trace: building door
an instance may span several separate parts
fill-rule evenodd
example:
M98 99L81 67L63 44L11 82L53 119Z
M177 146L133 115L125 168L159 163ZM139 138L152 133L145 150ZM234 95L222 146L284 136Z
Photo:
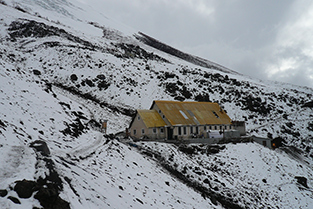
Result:
M168 140L172 140L173 138L173 129L171 127L167 127L167 138Z

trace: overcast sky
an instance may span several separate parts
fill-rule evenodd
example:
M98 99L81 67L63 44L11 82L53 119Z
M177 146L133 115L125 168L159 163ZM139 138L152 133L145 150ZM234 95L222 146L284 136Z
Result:
M306 0L212 0L101 0L103 5L101 9L106 16L130 26L178 49L204 58L249 76L265 79L281 81L300 85L313 87L313 1Z

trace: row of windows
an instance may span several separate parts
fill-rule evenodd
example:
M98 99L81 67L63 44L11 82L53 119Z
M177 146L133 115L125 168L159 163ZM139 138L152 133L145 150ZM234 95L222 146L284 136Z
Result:
M218 130L219 127L219 130L224 130L222 129L226 130L228 126L230 130L231 128L232 130L232 126L231 125L227 126L228 125L222 126L224 125L219 126L215 125L214 126L210 125L208 126L204 126L204 130L208 130L206 129L211 130Z
M208 126L204 126L204 129L205 131L210 130L227 130L227 128L232 129L232 126L221 126L213 125L215 126L210 125ZM187 127L178 127L178 135L186 135L187 133ZM198 134L199 132L199 127L197 126L191 126L190 129L190 134ZM153 133L156 134L157 132L157 128L153 128ZM160 133L164 133L164 128L160 128ZM134 129L133 132L134 135L136 135L138 130ZM141 134L145 134L145 129L141 129Z
M157 133L157 129L155 128L153 128L153 133L156 134ZM137 134L137 130L135 128L133 131L134 136L135 135ZM164 128L160 128L160 133L164 133ZM141 134L145 134L145 129L141 129Z
M160 133L164 133L164 128L160 128ZM157 129L155 128L153 128L153 133L157 133Z
M182 135L182 131L185 136L187 133L187 127L178 127L178 135ZM191 135L193 133L198 133L199 132L198 127L190 127L190 131Z
M218 130L219 127L219 130L227 130L227 127L229 127L229 129L233 129L232 128L231 124L230 126L219 126L215 125L213 126L209 125L211 126L204 126L204 130L206 131L207 130ZM187 133L187 127L178 127L178 135L186 135ZM199 127L197 126L193 127L192 125L190 128L190 134L198 134L199 132Z
M134 136L135 135L137 134L137 130L135 128L133 131ZM142 129L141 132L141 134L144 134L145 133L145 129Z

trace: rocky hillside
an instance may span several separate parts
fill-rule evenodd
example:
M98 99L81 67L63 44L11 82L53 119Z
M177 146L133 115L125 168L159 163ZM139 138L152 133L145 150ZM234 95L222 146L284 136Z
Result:
M206 208L243 208L278 207L305 208L312 203L312 169L310 165L313 155L312 133L313 129L312 98L313 89L305 87L250 78L212 62L181 52L142 33L136 33L117 24L85 7L75 0L55 2L45 1L26 1L0 0L0 111L0 150L2 162L0 166L0 207L5 208L104 208L127 208L132 207L141 208ZM126 129L137 108L148 108L155 99L211 101L221 104L233 120L245 120L249 134L270 138L283 137L285 147L275 151L253 144L228 144L216 147L196 146L185 147L155 143L142 143L126 145L116 140L114 134ZM101 120L108 120L108 136L101 133L100 124Z

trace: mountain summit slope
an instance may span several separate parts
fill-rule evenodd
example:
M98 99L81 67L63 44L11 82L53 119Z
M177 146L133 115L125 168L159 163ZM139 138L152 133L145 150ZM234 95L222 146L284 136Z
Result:
M313 204L312 191L312 130L312 89L294 85L260 80L242 75L216 64L201 66L150 46L136 39L138 33L134 30L115 22L81 1L71 0L48 1L44 0L30 1L0 0L0 119L0 208L188 208L307 208ZM282 137L285 146L273 151L254 143L217 145L212 147L205 145L193 145L179 146L157 142L122 143L113 135L127 128L136 109L148 109L153 100L191 100L219 102L233 120L245 120L249 134L271 138ZM108 120L107 135L100 131L102 120Z
M146 44L159 50L167 53L187 61L199 66L207 68L212 69L218 70L225 73L238 74L240 73L231 70L225 67L199 57L193 56L176 49L161 42L139 31L138 35L135 35L136 38Z

